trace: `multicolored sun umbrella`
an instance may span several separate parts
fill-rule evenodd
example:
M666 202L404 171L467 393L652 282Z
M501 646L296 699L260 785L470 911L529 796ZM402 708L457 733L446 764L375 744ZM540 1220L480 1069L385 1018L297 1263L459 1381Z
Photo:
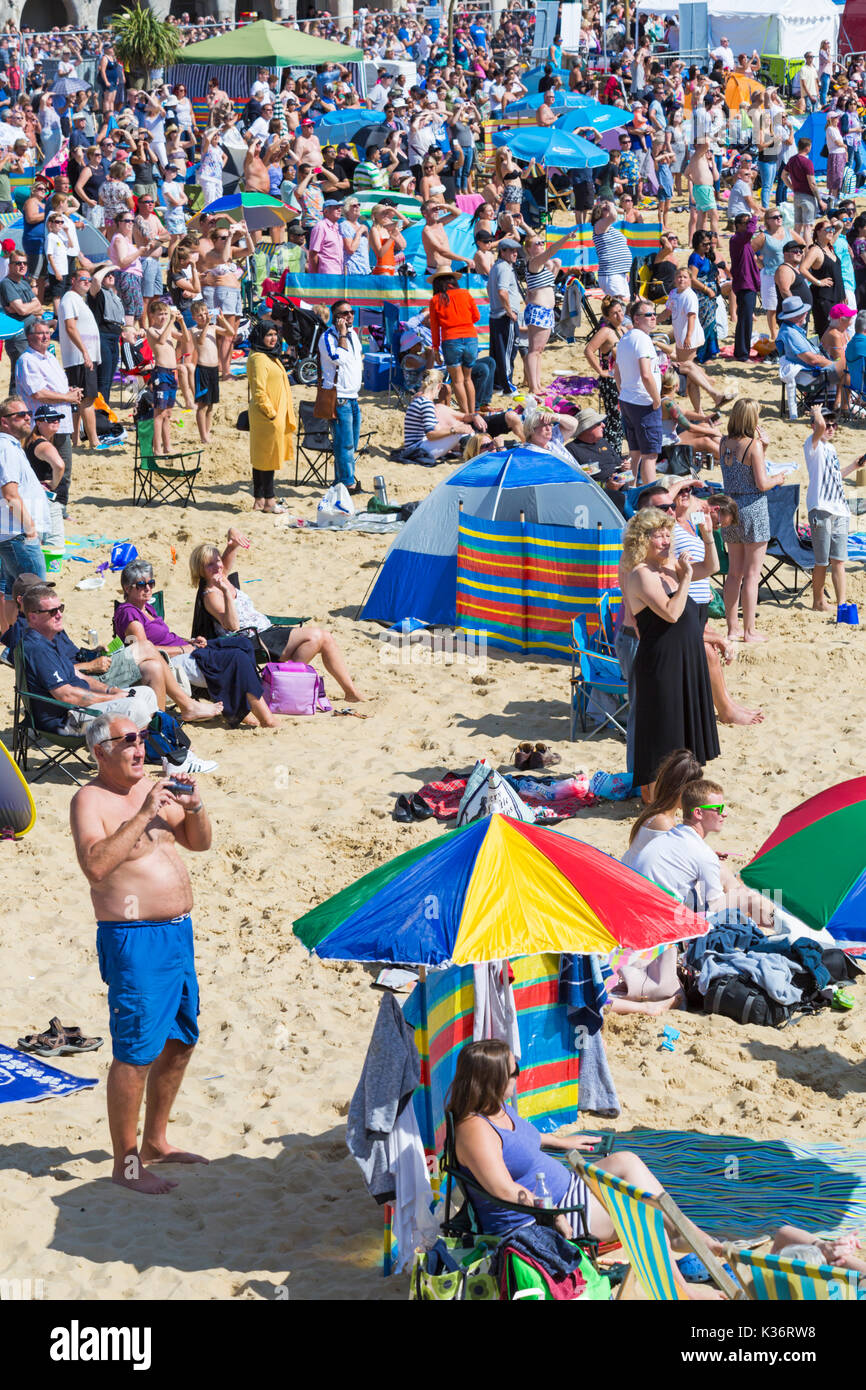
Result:
M256 192L243 192L224 196L208 204L202 211L209 215L226 216L235 220L244 220L250 230L259 230L286 222L297 215L279 198Z
M396 962L432 966L475 963L541 953L609 954L617 949L644 950L706 933L709 925L661 889L606 854L554 830L494 815L422 844L368 874L294 923L295 934L314 954L327 959Z
M744 883L766 894L781 892L781 906L813 929L825 928L838 940L866 942L866 776L845 781L814 796L783 816L776 828L741 874Z

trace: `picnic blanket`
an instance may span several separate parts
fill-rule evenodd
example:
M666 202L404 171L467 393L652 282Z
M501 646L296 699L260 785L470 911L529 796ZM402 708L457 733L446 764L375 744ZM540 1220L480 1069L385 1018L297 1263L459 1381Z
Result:
M80 1078L49 1066L32 1056L0 1045L0 1103L19 1101L31 1102L64 1095L97 1085L97 1079Z
M581 811L598 803L599 798L588 792L588 778L586 792L577 791L561 799L552 799L557 784L566 780L577 783L577 779L513 777L503 774L508 783L528 806L545 812L543 818L545 822L552 823L575 816ZM448 774L442 781L428 783L420 789L418 794L439 821L456 818L469 777Z
M849 1147L831 1143L802 1144L793 1140L764 1141L691 1132L642 1130L617 1133L616 1150L637 1152L690 1219L714 1236L742 1239L766 1233L786 1222L823 1234L845 1231L866 1231L866 1147Z

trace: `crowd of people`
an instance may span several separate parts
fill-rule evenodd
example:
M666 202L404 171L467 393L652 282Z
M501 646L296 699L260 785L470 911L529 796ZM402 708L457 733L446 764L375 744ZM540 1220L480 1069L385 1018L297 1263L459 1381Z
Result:
M223 546L197 544L189 559L196 611L189 636L177 634L154 604L154 568L145 558L126 565L113 624L121 650L81 649L70 639L43 554L62 544L75 448L107 449L96 418L110 405L122 349L145 355L157 454L171 454L178 395L206 446L219 437L213 415L238 353L247 382L253 512L280 512L274 478L294 455L299 427L281 311L288 275L343 275L346 296L332 300L318 342L317 416L331 421L335 479L357 495L365 340L384 327L375 310L354 308L351 277L405 274L410 194L422 221L420 278L431 291L428 308L400 326L399 363L407 389L401 458L434 465L512 443L568 462L603 489L624 520L616 651L629 694L627 767L646 804L626 861L703 911L732 905L761 917L762 905L720 871L703 841L723 824L724 792L702 772L720 753L717 722L747 726L765 717L732 696L725 679L737 644L758 644L757 591L771 530L768 500L786 478L772 466L755 392L728 389L713 366L729 336L746 374L779 373L810 411L805 443L815 611L832 612L824 587L829 570L837 604L845 603L848 512L841 467L834 443L841 417L858 415L866 356L866 218L854 200L866 173L861 144L864 63L806 53L794 94L755 84L759 55L733 54L724 37L703 66L678 60L676 23L641 14L634 39L622 6L585 5L577 52L566 56L557 37L542 57L535 125L553 126L565 92L623 113L616 147L600 168L553 169L515 158L506 145L485 158L484 124L521 99L535 15L512 3L495 26L483 15L455 24L454 41L411 0L396 14L361 10L342 32L330 15L307 21L309 32L359 46L377 73L366 90L349 64L327 63L309 77L261 69L239 102L211 78L204 122L198 122L187 87L159 72L146 90L133 86L104 34L0 34L0 203L13 207L11 176L37 169L22 205L22 236L3 243L0 307L21 326L4 344L11 374L0 407L0 553L6 659L22 663L39 728L65 737L84 733L99 774L73 801L73 832L100 926L100 964L109 987L115 1060L108 1095L117 1181L148 1194L170 1189L151 1164L198 1159L168 1146L165 1123L197 1035L189 880L177 875L175 846L206 851L212 833L195 778L216 767L187 752L155 785L145 780L145 730L172 706L180 721L275 727L255 657L323 665L350 703L363 698L333 635L319 628L275 625L244 592L234 567L252 543L233 526ZM594 308L583 352L602 410L547 397L570 269L565 254L575 223L587 223L598 262L597 276L582 274L581 298ZM513 1128L503 1084L513 1057L501 1054L475 1119L455 1102L460 1161L493 1173L496 1141ZM280 199L280 217L264 233L207 208L232 188ZM146 979L163 962L174 992L136 1014L124 982ZM827 180L819 177L800 120L813 109L827 110ZM378 119L358 126L368 142L328 143L328 115L367 112ZM658 220L658 248L638 262L622 227ZM722 490L703 487L697 469L672 467L683 448L720 469ZM723 568L724 633L707 627L712 579ZM568 211L567 226L548 237L541 210L551 195ZM123 921L122 896L141 878L141 921ZM75 84L87 61L96 75L60 101L51 90L55 75ZM611 1170L646 1185L656 1180L624 1154ZM154 1079L141 1144L136 1129L148 1067ZM751 84L748 102L727 103L729 75ZM222 31L179 18L186 42ZM483 351L480 301L489 307L489 352ZM672 222L688 212L682 246ZM161 894L165 874L175 875L176 893Z

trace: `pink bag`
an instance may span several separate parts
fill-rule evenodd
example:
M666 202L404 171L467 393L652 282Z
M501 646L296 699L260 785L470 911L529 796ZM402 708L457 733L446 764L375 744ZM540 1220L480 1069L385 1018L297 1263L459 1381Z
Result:
M264 698L270 710L275 713L291 715L312 715L318 712L332 712L332 706L325 694L323 677L311 666L304 662L271 662L264 666L261 676L264 689Z

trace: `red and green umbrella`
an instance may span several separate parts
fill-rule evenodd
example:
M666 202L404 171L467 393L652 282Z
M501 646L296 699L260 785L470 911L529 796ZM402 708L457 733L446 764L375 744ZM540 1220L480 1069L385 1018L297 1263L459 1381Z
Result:
M866 941L866 777L859 777L824 790L783 816L775 830L740 874L747 885L769 895L780 891L782 907L814 929L826 928L837 940Z
M294 932L313 953L329 959L397 962L431 966L474 963L542 953L608 954L618 949L645 950L706 933L709 924L660 888L603 852L554 830L494 815L440 836L401 855L323 903L294 923Z

